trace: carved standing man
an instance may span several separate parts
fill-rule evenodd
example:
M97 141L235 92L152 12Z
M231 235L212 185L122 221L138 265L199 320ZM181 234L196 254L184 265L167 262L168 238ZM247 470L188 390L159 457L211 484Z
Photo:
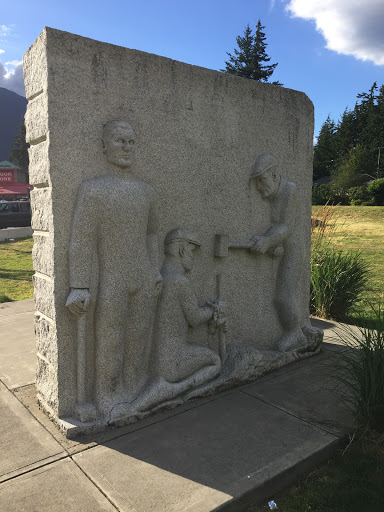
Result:
M66 305L75 315L81 315L86 311L91 298L89 293L93 253L97 252L99 272L99 278L95 312L96 360L96 376L95 386L97 406L105 417L122 398L126 401L132 401L144 386L148 375L152 328L156 304L156 297L160 291L162 279L158 267L158 233L155 191L152 186L136 178L133 173L134 163L135 133L129 123L116 120L107 123L103 130L103 147L107 162L106 174L83 181L79 189L69 250L70 276L70 292Z
M220 373L221 365L220 357L212 350L206 347L188 342L188 335L189 329L208 322L214 317L214 306L212 302L200 307L187 275L193 268L193 252L201 243L194 234L183 228L177 228L170 231L165 238L165 260L161 271L163 278L163 289L158 308L158 312L154 351L155 372L157 377L148 388L136 401L133 406L140 410L146 410L160 403L174 398L212 380ZM225 327L226 318L223 314L216 322Z
M251 239L253 243L250 251L259 254L267 254L273 257L281 257L279 265L276 283L275 302L280 322L283 330L283 334L279 341L279 350L284 351L294 350L305 346L307 342L300 325L298 305L296 299L296 291L302 269L304 257L304 244L301 232L295 227L300 225L297 221L297 214L298 210L296 185L283 179L277 170L278 164L277 159L271 154L261 154L256 159L251 172L251 179L255 180L257 189L263 198L271 202L271 226L262 234Z

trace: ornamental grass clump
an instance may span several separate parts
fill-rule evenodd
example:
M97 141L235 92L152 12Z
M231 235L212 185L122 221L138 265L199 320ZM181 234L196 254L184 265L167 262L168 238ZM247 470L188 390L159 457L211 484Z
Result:
M331 318L337 320L345 320L348 312L357 302L367 283L369 270L368 266L360 253L345 252L340 250L336 250L331 247L325 247L312 254L311 261L311 288L310 307L311 313L324 318Z
M358 426L384 432L384 317L383 302L376 307L372 306L372 316L375 320L375 328L369 327L360 327L341 325L337 331L337 335L340 341L348 349L341 352L334 362L333 373L335 379L340 385L336 390L344 404L353 410L356 415Z
M337 226L337 207L331 207L327 204L318 211L316 219L312 219L311 245L311 271L310 308L311 314L325 318L331 318L337 320L345 320L349 311L359 300L368 280L369 268L361 253L339 250L335 248L334 239Z

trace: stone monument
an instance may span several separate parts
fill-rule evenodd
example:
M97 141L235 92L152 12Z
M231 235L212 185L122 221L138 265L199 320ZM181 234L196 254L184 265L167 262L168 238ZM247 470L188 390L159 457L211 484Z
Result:
M31 195L34 242L35 325L38 351L37 394L41 407L68 436L139 420L151 412L248 381L270 370L320 351L322 333L309 325L309 267L312 164L313 106L303 93L232 76L145 53L95 41L46 27L23 59L28 106L25 125L30 146L30 178L34 188Z

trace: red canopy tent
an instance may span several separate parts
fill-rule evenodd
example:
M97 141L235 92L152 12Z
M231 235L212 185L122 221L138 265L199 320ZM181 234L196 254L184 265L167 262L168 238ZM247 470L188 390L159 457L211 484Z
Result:
M0 183L0 199L14 200L19 198L28 196L28 189L31 190L33 189L33 186L27 183L17 183Z

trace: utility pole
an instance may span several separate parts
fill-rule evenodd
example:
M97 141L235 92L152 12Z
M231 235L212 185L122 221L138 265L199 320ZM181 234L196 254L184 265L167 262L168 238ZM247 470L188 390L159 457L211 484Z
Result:
M384 147L378 147L378 155L377 172L377 180L380 176L380 161L381 149L384 149Z

